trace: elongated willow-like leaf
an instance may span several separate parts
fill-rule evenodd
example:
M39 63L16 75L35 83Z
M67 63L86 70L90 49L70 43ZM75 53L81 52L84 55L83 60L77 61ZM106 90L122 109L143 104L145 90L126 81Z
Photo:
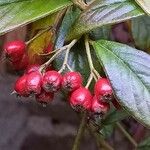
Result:
M5 6L3 2L5 1L0 1L0 31L0 35L5 33L15 28L29 23L44 17L68 6L72 4L70 1L71 0L25 0L19 1L15 0L9 1L8 0L5 2L14 2L12 3L7 3ZM1 5L2 2L3 5Z
M118 43L109 41L101 40L102 41L95 42L94 41L93 46L96 51L98 57L100 61L103 66L106 73L112 85L114 92L115 95L120 103L129 113L131 115L136 119L140 121L140 122L148 127L150 127L150 77L150 55L123 44Z
M71 39L79 37L83 34L88 32L93 29L99 27L103 25L112 24L124 21L144 14L143 10L132 0L133 1L127 0L96 0L89 8L82 13L72 28L69 35L68 34L68 39Z

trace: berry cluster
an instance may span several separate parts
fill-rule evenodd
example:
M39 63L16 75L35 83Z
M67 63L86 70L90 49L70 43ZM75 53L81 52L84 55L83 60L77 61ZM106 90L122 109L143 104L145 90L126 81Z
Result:
M104 115L109 111L110 107L110 102L111 100L114 105L118 106L117 101L113 100L113 95L111 86L109 80L106 78L100 78L96 83L94 87L94 97L91 93L86 87L84 87L82 82L83 80L81 74L78 72L68 72L63 75L57 71L46 68L42 68L42 70L40 64L28 65L28 57L26 53L25 52L26 45L24 42L20 41L14 41L6 44L4 47L5 52L6 56L14 66L16 65L18 70L25 69L25 73L16 81L14 89L16 94L19 96L24 97L34 96L37 102L44 104L44 105L50 103L53 99L55 93L62 88L64 90L68 92L69 96L69 102L70 104L75 110L80 111L86 111L90 112L90 114L100 115ZM53 49L50 45L45 49L44 53L48 53Z

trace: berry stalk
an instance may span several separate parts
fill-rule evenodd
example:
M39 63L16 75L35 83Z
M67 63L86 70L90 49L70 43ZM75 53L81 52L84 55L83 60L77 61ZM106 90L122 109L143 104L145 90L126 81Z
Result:
M82 118L78 131L77 136L76 136L72 150L79 150L80 145L82 137L83 136L86 125L87 119L86 120L87 116L85 111L82 117Z

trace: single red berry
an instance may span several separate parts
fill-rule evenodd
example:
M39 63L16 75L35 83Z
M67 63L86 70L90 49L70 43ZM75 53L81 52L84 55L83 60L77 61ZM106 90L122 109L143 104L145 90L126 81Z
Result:
M91 92L87 89L83 87L80 87L80 88L76 90L73 92L72 93L69 100L72 107L78 110L79 107L79 109L82 108L80 109L90 110L92 101L92 97Z
M62 87L67 91L71 92L77 89L82 86L82 78L80 73L76 72L68 72L63 76L62 81Z
M27 74L26 88L29 93L32 94L40 94L41 92L42 78L42 74L38 71L34 71L36 72L32 72L29 74Z
M22 57L25 51L26 46L25 42L18 40L17 41L13 41L9 42L4 45L4 50L6 54L7 57L12 61L16 61L21 60Z
M101 99L101 95L102 97L102 101L110 101L111 100L113 95L112 94L112 88L108 79L106 78L100 78L96 83L94 88L94 92L97 98L100 99Z
M15 83L14 89L17 93L19 96L24 96L25 97L29 96L29 94L26 90L26 85L27 75L24 75L20 77L20 79L19 77Z
M12 60L11 64L12 62L12 68L13 66L14 70L18 71L21 70L25 70L27 67L29 63L29 60L27 55L25 54L24 54L21 60L13 62Z
M122 108L121 106L116 99L114 99L113 98L112 103L117 110L123 109Z
M27 75L28 74L32 72L38 71L40 67L40 65L38 64L31 64L33 65L29 65L26 70Z
M93 113L98 114L106 114L108 112L110 108L110 104L106 102L101 102L103 101L98 100L96 96L94 96L92 101L91 110Z
M61 86L61 82L62 78L61 74L60 74L56 71L47 71L43 77L43 80L42 85L43 89L47 92L55 92L59 90Z
M54 95L53 93L48 93L43 90L42 90L40 94L36 95L36 101L42 104L46 104L50 103L53 99Z
M50 42L46 48L45 48L43 52L46 54L51 52L53 49L53 44L51 43Z

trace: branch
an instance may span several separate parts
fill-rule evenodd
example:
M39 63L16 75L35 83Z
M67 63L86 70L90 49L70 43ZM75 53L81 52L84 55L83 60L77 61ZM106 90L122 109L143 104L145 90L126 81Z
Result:
M87 116L85 111L82 117L82 118L78 131L77 136L76 136L72 150L79 150L80 145L82 137L84 133L84 130L86 126L86 118Z
M131 136L124 128L120 123L116 123L117 126L127 139L131 142L134 147L137 147L138 145L136 142Z

